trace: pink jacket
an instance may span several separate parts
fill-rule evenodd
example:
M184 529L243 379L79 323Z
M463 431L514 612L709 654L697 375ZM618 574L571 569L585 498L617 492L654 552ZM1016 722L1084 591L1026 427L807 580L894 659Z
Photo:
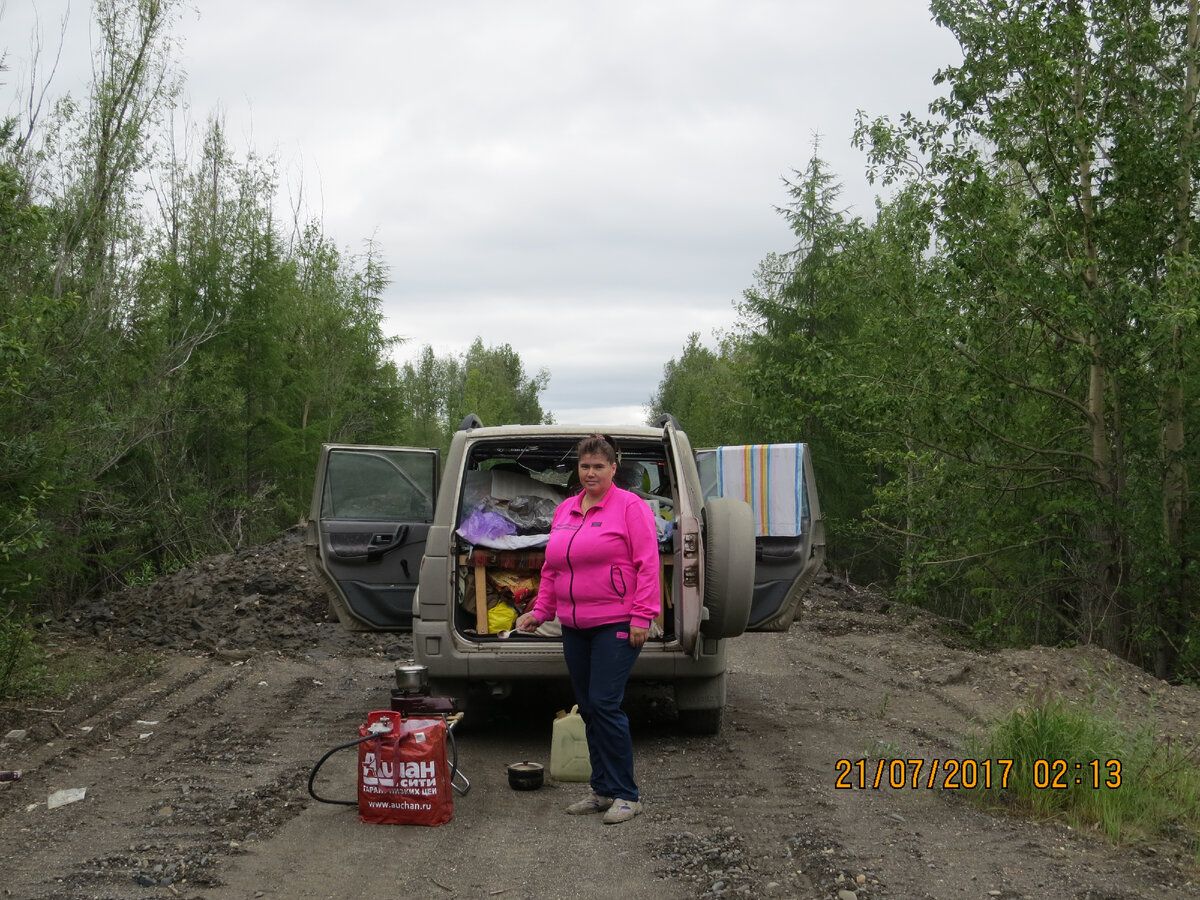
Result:
M557 616L565 627L584 628L624 621L645 629L660 612L659 556L655 523L648 504L638 496L614 485L597 504L585 513L581 512L582 493L560 503L553 517L537 599L530 612L542 623Z

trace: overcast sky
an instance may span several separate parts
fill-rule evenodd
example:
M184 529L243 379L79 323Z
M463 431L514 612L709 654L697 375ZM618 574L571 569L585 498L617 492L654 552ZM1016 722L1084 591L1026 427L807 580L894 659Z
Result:
M924 112L937 93L933 73L960 58L953 37L933 24L925 0L607 0L589 3L546 0L197 0L175 25L192 118L200 121L219 110L234 148L276 156L282 178L281 204L302 184L305 201L338 245L358 253L368 237L377 240L392 271L384 301L389 333L405 337L401 362L430 344L439 355L461 352L479 335L487 345L511 344L531 374L544 367L552 376L542 404L560 421L612 425L641 421L667 361L678 356L690 331L713 346L713 331L735 323L737 303L766 253L790 249L793 237L775 208L787 201L783 179L806 164L818 135L821 154L843 185L845 206L869 219L875 194L864 178L865 158L849 145L856 109L874 116ZM0 49L9 51L4 105L27 68L29 35L37 22L50 46L57 43L58 22L69 9L70 34L52 90L82 96L90 70L92 4L83 0L0 0Z

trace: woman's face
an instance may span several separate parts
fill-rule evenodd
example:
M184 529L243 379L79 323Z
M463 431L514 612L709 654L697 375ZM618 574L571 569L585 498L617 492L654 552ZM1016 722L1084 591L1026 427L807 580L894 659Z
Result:
M617 467L615 462L610 463L601 454L585 454L580 457L578 464L578 472L581 483L587 493L596 499L603 496L608 490L612 483Z

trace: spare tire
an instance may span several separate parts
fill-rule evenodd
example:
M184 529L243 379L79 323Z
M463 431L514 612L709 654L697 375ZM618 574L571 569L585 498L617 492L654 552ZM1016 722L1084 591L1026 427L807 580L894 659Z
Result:
M749 618L753 596L755 565L755 540L752 513L749 504L729 498L711 498L706 502L703 512L703 539L705 552L703 601L708 614L699 628L704 636L714 638L736 637L745 631Z

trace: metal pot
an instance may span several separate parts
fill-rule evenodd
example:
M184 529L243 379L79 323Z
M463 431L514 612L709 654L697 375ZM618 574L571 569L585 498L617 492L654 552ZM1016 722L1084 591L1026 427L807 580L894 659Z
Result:
M406 664L400 664L395 667L395 673L397 688L402 691L406 691L415 693L424 691L427 686L427 666L421 665L410 662Z
M509 765L507 770L509 786L515 790L532 790L540 788L544 781L544 768L542 764L534 762L523 761Z

